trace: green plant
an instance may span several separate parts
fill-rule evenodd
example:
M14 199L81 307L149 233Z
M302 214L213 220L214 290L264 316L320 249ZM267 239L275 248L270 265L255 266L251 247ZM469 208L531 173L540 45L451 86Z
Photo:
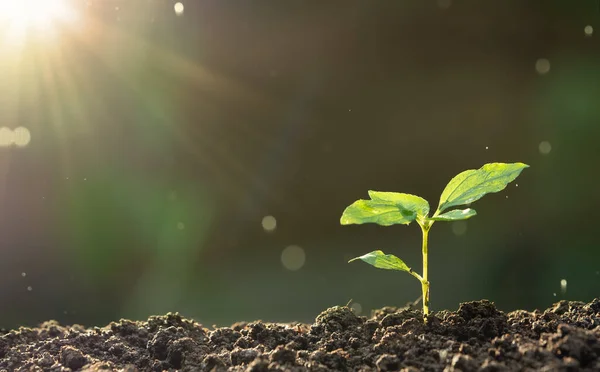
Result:
M491 163L483 165L480 169L473 169L462 172L453 178L447 185L441 195L438 207L432 217L428 216L430 210L429 203L424 199L418 196L404 193L369 191L370 200L357 200L345 209L340 219L341 225L374 223L384 226L399 224L409 225L413 220L418 223L422 231L422 247L423 269L422 276L415 272L396 256L377 250L361 256L354 258L349 261L361 260L377 268L392 270L406 271L420 281L422 288L423 311L425 322L429 313L429 299L430 283L428 279L428 234L433 223L437 221L450 221L465 220L476 215L476 211L470 208L464 209L449 209L475 202L487 194L501 191L511 182L518 177L522 170L530 166L522 163Z

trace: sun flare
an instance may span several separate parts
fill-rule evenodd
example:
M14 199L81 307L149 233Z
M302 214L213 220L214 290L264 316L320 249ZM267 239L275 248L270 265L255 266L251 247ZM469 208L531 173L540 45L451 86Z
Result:
M43 31L47 31L57 23L70 22L76 20L77 16L75 10L68 0L0 0L0 27L5 25L14 30L24 31L31 29L38 29Z

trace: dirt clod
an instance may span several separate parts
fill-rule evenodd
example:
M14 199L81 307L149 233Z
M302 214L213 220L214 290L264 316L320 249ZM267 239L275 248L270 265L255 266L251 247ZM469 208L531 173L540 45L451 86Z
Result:
M375 364L379 372L380 371L395 371L399 370L400 366L400 358L395 355L385 354L380 356L377 360Z
M476 365L475 361L468 355L460 354L456 354L452 359L450 367L447 371L456 371L454 372L463 371L470 371L475 369Z
M154 316L143 322L121 320L102 327L85 328L78 325L66 327L53 321L45 322L37 328L22 328L0 332L0 371L79 371L88 372L181 371L244 372L359 371L363 372L386 371L434 371L447 372L470 371L600 371L600 300L596 299L589 303L560 301L544 311L516 311L506 314L500 311L490 301L478 301L461 304L457 312L443 311L432 314L424 324L420 310L387 307L373 312L370 318L355 315L349 308L340 306L327 309L317 316L314 324L284 324L261 322L240 322L231 326L210 330L177 314Z
M80 370L83 366L87 364L88 360L81 351L71 346L63 346L60 350L60 361L62 365L75 371ZM49 356L47 353L42 356L45 360L39 361L45 365L50 364Z

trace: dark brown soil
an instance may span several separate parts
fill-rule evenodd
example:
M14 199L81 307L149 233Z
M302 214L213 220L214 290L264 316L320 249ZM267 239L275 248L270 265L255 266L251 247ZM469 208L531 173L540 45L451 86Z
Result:
M313 324L288 324L266 323L261 321L237 323L230 327L209 329L176 314L152 317L144 322L121 320L102 328L64 327L51 320L34 329L24 328L4 332L0 337L0 371L241 371L256 372L279 371L556 371L600 371L600 298L589 303L561 301L545 311L517 311L506 314L498 311L492 303L485 300L461 304L456 312L443 311L434 314L426 325L422 322L420 311L412 309L384 308L373 312L372 318L357 316L347 307L333 307L319 314Z

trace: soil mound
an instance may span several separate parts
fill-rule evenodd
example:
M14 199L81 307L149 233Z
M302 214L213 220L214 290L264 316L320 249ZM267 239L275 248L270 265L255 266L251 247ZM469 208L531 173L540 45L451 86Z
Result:
M164 316L154 316L143 322L121 320L102 327L63 326L53 321L45 322L37 328L23 328L0 332L0 371L50 371L54 372L81 371L242 371L246 372L321 371L548 371L600 371L600 298L589 303L560 301L545 311L516 311L506 314L496 309L493 303L485 300L461 304L457 312L443 311L433 314L426 325L419 310L387 307L373 312L371 317L356 316L348 307L329 308L317 316L314 324L283 324L258 321L237 323L229 327L208 329L193 321L171 313Z

